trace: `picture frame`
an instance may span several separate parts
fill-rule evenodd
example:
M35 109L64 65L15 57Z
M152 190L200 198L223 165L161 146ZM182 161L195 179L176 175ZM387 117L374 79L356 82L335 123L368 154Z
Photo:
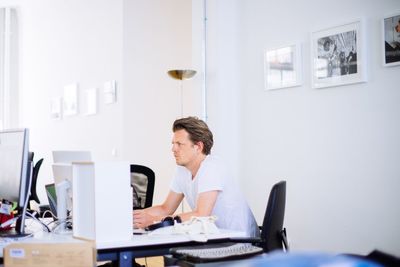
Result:
M270 90L284 88L299 86L302 84L302 51L300 43L296 43L291 45L278 47L273 49L266 49L264 53L264 66L265 88L266 90Z
M387 67L392 66L400 65L400 11L386 16L382 20L382 50L383 66Z
M50 115L51 119L56 120L61 120L62 118L62 98L60 97L55 97L50 100Z
M66 116L70 116L77 115L78 113L78 83L68 85L64 86L63 103L62 105L63 109L63 115Z
M312 88L320 88L345 85L355 83L366 82L367 78L366 69L366 49L365 38L364 21L361 19L352 22L333 27L328 28L311 33L311 62Z

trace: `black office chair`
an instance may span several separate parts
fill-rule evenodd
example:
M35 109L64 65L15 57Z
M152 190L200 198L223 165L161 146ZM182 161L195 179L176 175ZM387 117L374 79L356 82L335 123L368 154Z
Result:
M282 250L289 251L289 247L288 243L287 238L286 228L283 228L285 210L286 198L286 181L281 181L275 184L274 184L270 192L268 201L264 217L262 226L259 226L261 233L260 238L231 238L232 242L251 243L262 248L263 248L264 252L270 252L274 250Z
M33 200L40 204L40 201L37 194L37 188L36 190L39 170L43 162L43 158L36 162L36 163L33 168L32 178L31 187L31 191L30 200Z
M266 210L264 217L263 224L260 228L261 230L261 242L257 243L264 249L264 252L269 252L275 250L281 250L285 249L288 252L289 248L287 240L286 230L283 226L285 210L286 196L286 181L280 181L273 186L270 193L268 202Z
M130 167L131 175L131 184L133 196L133 209L142 209L147 208L152 206L154 190L155 180L155 173L149 168L145 166L141 165L132 164Z
M32 170L31 187L27 190L30 190L30 194L28 204L28 209L30 209L30 200L33 200L40 204L40 201L37 194L37 188L36 190L39 170L43 162L43 158L42 158L33 166ZM28 160L33 163L34 161L34 152L31 152L31 150L28 154Z
M270 252L274 250L282 250L289 251L289 247L288 243L287 238L286 228L283 228L285 210L286 198L286 181L281 181L275 184L274 184L270 192L268 201L264 217L262 226L259 226L261 233L260 238L231 238L231 241L235 242L248 243L252 243L257 246L263 248L264 252Z

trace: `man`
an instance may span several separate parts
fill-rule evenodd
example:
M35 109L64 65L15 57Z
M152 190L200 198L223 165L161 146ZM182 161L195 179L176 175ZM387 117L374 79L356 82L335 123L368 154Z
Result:
M218 160L210 154L213 143L213 136L206 123L198 118L192 117L175 120L173 127L172 150L178 166L167 197L163 204L155 206L142 210L135 210L133 214L134 226L138 228L143 228L173 214L177 209L185 196L192 211L178 214L182 221L188 220L193 216L204 216L217 215L216 225L220 228L242 231L251 237L259 236L259 232L257 224L252 213L238 187L234 182Z
M326 77L322 77L324 78L328 77L337 76L338 74L339 73L334 73L335 68L336 70L337 65L337 61L338 55L337 46L335 41L328 37L324 42L323 45L323 51L321 51L320 57L324 58L326 60L326 64L327 72Z

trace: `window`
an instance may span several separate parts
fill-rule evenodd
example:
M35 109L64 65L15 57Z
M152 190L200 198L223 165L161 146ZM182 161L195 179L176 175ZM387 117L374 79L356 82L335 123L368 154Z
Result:
M0 130L6 128L12 128L18 125L19 110L18 99L18 61L17 51L18 49L18 30L16 21L17 17L16 8L4 7L0 9Z

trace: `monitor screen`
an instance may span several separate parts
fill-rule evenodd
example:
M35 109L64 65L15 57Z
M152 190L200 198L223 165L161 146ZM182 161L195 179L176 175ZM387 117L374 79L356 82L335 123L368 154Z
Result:
M29 181L28 155L29 133L28 129L18 129L14 130L6 130L0 131L0 199L4 199L18 203L19 207L23 207L25 203L27 188Z

